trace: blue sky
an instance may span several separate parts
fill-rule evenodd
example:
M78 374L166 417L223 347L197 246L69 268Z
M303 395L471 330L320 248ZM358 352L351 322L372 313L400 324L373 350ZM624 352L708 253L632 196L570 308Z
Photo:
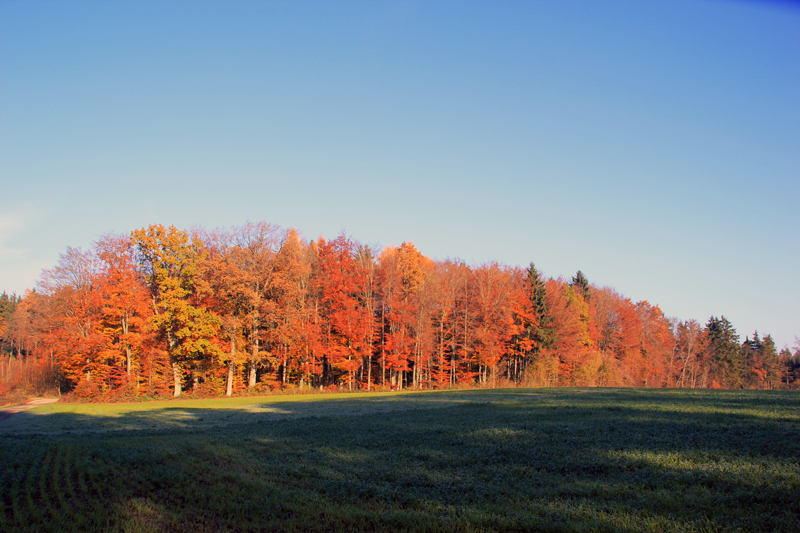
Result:
M382 245L413 241L426 256L524 265L532 261L548 276L571 276L580 268L594 284L612 286L632 299L658 303L667 315L704 322L712 315L727 315L743 338L757 329L791 346L800 332L800 242L800 7L788 2L670 1L635 2L0 2L0 290L24 292L67 246L87 247L105 232L124 233L154 223L213 228L261 220L300 230L308 239L345 232L361 242Z

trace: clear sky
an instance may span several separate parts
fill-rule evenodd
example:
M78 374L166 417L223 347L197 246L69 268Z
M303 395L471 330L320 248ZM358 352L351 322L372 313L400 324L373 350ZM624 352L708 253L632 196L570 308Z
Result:
M571 276L580 268L594 284L612 286L630 298L659 304L667 315L706 322L710 315L727 315L742 337L757 330L791 346L800 332L800 6L787 2L710 1L338 2L19 2L0 0L0 290L20 293L34 285L42 268L52 267L67 246L88 248L103 233L124 233L154 223L212 228L262 220L299 229L307 238L333 238L342 231L363 243L385 245L411 240L430 258L526 265L532 261L548 276Z

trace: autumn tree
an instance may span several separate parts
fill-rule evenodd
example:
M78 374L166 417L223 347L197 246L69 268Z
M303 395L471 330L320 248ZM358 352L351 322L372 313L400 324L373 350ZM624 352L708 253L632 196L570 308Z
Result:
M400 261L400 255L397 247L392 246L384 249L378 258L379 266L380 310L380 339L381 383L385 385L388 371L389 381L392 386L402 387L403 381L402 377L404 372L408 370L408 355L410 351L409 311L407 303L408 291L404 289L404 279Z
M221 358L226 367L225 392L226 396L232 396L236 366L247 353L247 342L244 337L244 315L246 315L245 291L243 287L244 275L235 258L236 253L229 234L221 231L204 236L204 245L208 253L207 261L209 282L213 293L213 308L220 320L220 337L227 341L228 345Z
M598 347L604 354L613 357L613 365L620 384L637 386L641 384L640 370L644 363L641 348L641 321L635 307L631 301L613 289L608 287L593 290L594 319L597 327Z
M399 257L399 264L402 275L402 320L409 335L409 346L411 351L406 354L411 373L411 383L413 387L421 387L423 382L428 380L429 370L427 366L428 360L426 356L432 348L431 311L434 304L431 298L431 287L428 282L432 268L432 262L420 252L412 242L404 242L397 250Z
M147 335L146 327L152 313L147 289L141 276L136 267L134 250L129 238L110 236L105 236L95 246L101 265L97 278L99 304L102 315L104 333L109 341L106 347L106 353L109 358L123 357L126 376L131 381L134 368L134 353L140 354Z
M557 333L547 299L547 290L541 273L536 269L534 264L530 263L524 277L522 294L526 296L527 302L520 301L515 312L515 321L518 332L513 337L512 345L513 353L513 370L514 380L518 382L520 374L519 365L522 364L522 373L529 362L537 360L552 348L557 339Z
M218 230L205 238L210 252L208 263L211 282L214 289L215 304L223 318L223 334L227 339L230 348L221 356L227 367L226 394L232 390L235 365L243 358L247 365L247 386L252 389L256 384L258 368L267 366L277 369L278 361L274 350L263 349L267 343L280 347L281 341L276 332L282 322L277 312L274 278L276 274L276 257L286 233L278 227L261 222L256 224L248 223L241 227L235 227L228 231ZM242 356L237 351L237 339L241 347Z
M376 305L378 284L376 257L371 247L364 245L360 245L357 250L356 259L361 274L358 278L361 282L358 292L358 297L361 303L361 308L363 315L363 323L362 357L367 358L361 366L362 372L361 380L366 383L367 390L371 390L372 380L373 355L375 350L375 341L377 330ZM364 376L364 369L366 369L366 376Z
M35 347L40 352L45 348L50 351L50 341L53 337L46 334L53 330L48 305L48 299L35 290L27 291L24 297L18 299L5 324L4 334L9 347L10 353L18 359L34 355Z
M366 277L367 273L356 257L357 245L343 234L332 241L319 240L318 249L319 256L317 282L324 319L324 333L326 337L326 365L330 372L329 381L343 378L344 383L352 389L354 384L356 371L360 368L363 357L369 348L369 332L373 327L374 318L364 311L364 301L359 297L367 283Z
M190 369L190 364L199 357L217 353L218 349L210 340L216 336L220 323L219 318L207 309L197 305L198 266L205 254L199 239L173 227L165 228L161 225L152 225L147 228L133 231L131 237L132 243L136 247L139 263L148 284L154 313L151 319L152 327L162 335L173 371L174 397L180 396L182 389L182 374Z
M646 301L640 301L634 306L640 325L640 350L642 358L638 373L642 386L663 386L667 384L667 371L669 359L673 352L675 342L670 322L657 305L652 305ZM704 383L706 383L707 374L704 378Z
M725 317L711 317L704 329L694 321L666 317L658 306L642 301L635 304L612 288L591 285L580 270L571 278L546 279L531 263L527 269L492 263L470 266L459 260L430 261L410 242L385 248L379 253L342 235L333 240L304 241L298 233L261 222L227 230L185 232L156 225L132 232L130 238L104 237L89 252L68 248L55 268L44 271L38 289L22 298L0 294L0 353L57 367L81 395L104 393L124 383L146 385L150 394L161 394L169 387L179 396L188 375L207 392L234 394L239 387L345 386L370 390L374 385L417 388L496 384L496 376L505 376L510 382L542 385L726 387L795 387L800 369L797 355L786 348L778 354L771 336L752 335L741 344L735 330Z
M412 242L404 242L398 247L393 246L385 248L378 258L378 276L377 309L379 317L379 342L381 374L381 383L385 382L387 369L391 385L402 389L409 377L411 386L419 387L434 380L441 384L444 378L441 374L442 345L434 338L444 328L442 323L433 321L443 318L433 316L442 285L441 277L432 278L434 266L433 261L421 254ZM438 368L432 368L435 359ZM451 311L449 306L445 313Z
M680 373L677 379L677 383L680 388L695 388L697 384L697 380L698 370L703 364L702 358L705 353L708 340L707 334L696 320L692 320L679 322L676 331L676 352L680 362Z
M60 255L58 265L51 269L43 271L39 286L42 297L38 306L40 314L45 318L41 332L42 341L47 344L66 377L76 384L84 379L88 382L95 381L103 386L114 366L106 351L107 339L104 335L102 320L101 303L97 292L98 260L94 252L68 247L66 252Z
M279 274L273 281L273 291L276 296L277 314L280 318L278 332L290 370L285 366L281 377L285 382L287 373L293 369L297 373L300 387L312 384L313 377L321 375L320 362L323 350L318 308L318 300L312 292L312 272L317 261L316 247L305 243L296 230L289 229L276 257L276 270Z
M555 332L554 340L549 348L541 350L529 371L530 376L535 384L549 386L560 384L571 384L576 381L582 382L588 379L595 380L601 364L594 351L589 333L589 307L581 295L575 291L573 287L562 279L549 279L545 284L548 310L553 319L552 326Z
M458 280L462 265L450 260L435 262L430 274L427 279L428 290L435 300L435 305L431 312L431 325L433 336L431 379L438 387L445 387L456 383L456 347L458 343L458 322L455 318L456 304L460 293Z
M454 383L473 383L478 374L474 366L475 332L477 314L476 307L477 301L475 280L472 269L462 261L457 264L457 268L453 271L454 277L453 281L456 297L453 318L455 322L453 326L455 337L452 368L454 373Z
M508 333L509 337L502 363L505 367L505 375L512 382L519 383L524 375L527 364L536 346L533 336L533 327L537 324L525 279L527 274L520 268L511 269L512 280L512 289L510 293L511 317L508 326Z
M756 330L751 340L748 336L741 346L741 355L743 366L743 385L748 388L773 389L777 387L780 381L780 374L778 366L778 355L773 338L769 334L762 340Z
M498 263L489 263L477 267L472 271L475 280L476 294L474 341L475 358L478 368L480 382L487 385L489 376L495 377L498 364L507 352L509 342L514 331L515 292L520 289L519 280L515 277L513 269L501 267Z
M52 342L60 340L51 334L52 319L49 315L48 298L34 290L25 292L24 297L15 297L15 306L5 322L4 337L9 343L12 354L8 355L4 364L0 364L0 395L11 390L19 390L31 394L51 393L56 387L60 391L64 384L60 361L56 360Z

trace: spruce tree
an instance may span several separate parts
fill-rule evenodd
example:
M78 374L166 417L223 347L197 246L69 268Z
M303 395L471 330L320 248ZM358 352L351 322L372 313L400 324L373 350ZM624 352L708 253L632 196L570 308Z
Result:
M780 382L782 387L789 388L790 384L794 381L793 368L793 354L786 346L780 351L778 361L779 365L778 368L780 376Z
M759 363L764 375L764 380L763 385L768 389L774 389L779 388L780 384L781 374L778 351L773 338L769 334L760 339Z
M776 347L771 335L767 335L762 339L756 330L751 341L748 337L742 345L742 357L744 368L743 377L743 385L749 388L757 388L774 389L779 387L782 375L779 366L779 358Z
M739 337L731 323L723 315L720 319L712 316L706 325L706 329L709 339L708 352L713 366L721 381L722 386L728 388L739 388L742 384L742 363L741 350L739 344Z
M757 330L753 335L752 341L748 336L740 347L742 367L742 385L746 388L757 388L761 382L761 377L759 373L761 370L761 358L762 344Z
M3 292L0 296L0 326L8 323L21 298L20 298L13 294L9 297L7 293ZM6 355L12 353L10 340L6 339L1 326L0 328L0 354Z
M572 279L570 285L583 297L584 301L589 302L591 296L590 291L589 283L587 279L580 269Z
M543 350L553 346L556 340L556 330L554 326L554 318L550 313L546 297L546 288L540 273L536 269L533 263L530 263L527 273L528 290L529 298L531 302L536 323L530 325L528 329L530 337L536 343L532 352L535 356Z

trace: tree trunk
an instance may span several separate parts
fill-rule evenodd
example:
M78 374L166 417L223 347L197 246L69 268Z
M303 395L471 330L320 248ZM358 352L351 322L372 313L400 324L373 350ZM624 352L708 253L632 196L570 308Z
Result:
M232 338L231 345L231 349L230 358L228 364L228 370L226 388L226 396L232 396L232 386L234 374L234 370L235 342L235 338Z
M181 379L180 370L177 363L173 361L172 365L173 369L174 387L174 397L179 397L181 394Z
M249 366L249 371L248 388L251 389L256 385L256 376L257 378L256 369L256 362L251 362Z
M685 377L688 360L689 355L687 353L686 359L684 359L684 362L681 375L680 382L680 388L683 388L684 384L684 379Z
M672 387L673 377L674 360L677 350L677 346L673 348L671 354L668 368L667 381L667 387Z
M439 334L439 341L438 358L437 363L440 373L444 364L443 347L443 331L444 313L442 313L442 317L440 321Z
M515 355L514 360L514 380L515 384L519 385L519 359L518 355Z
M307 343L304 347L301 376L300 381L299 387L301 390L304 388L307 374L308 350ZM309 386L311 382L309 377Z
M128 377L130 380L131 372L131 350L126 338L125 346L126 356L126 369ZM128 319L127 314L122 319L121 324L123 333L127 338L128 332Z
M251 389L256 385L256 367L258 359L259 347L258 328L259 327L255 326L252 331L254 340L252 348L252 357L249 368L248 388Z
M174 397L177 397L181 395L181 380L180 369L174 355L175 351L175 342L171 332L169 330L167 333L168 348L168 352L170 355L173 369L174 389Z
M386 380L386 368L385 361L386 363L385 352L385 309L382 305L381 316L381 362L382 384L385 388Z

